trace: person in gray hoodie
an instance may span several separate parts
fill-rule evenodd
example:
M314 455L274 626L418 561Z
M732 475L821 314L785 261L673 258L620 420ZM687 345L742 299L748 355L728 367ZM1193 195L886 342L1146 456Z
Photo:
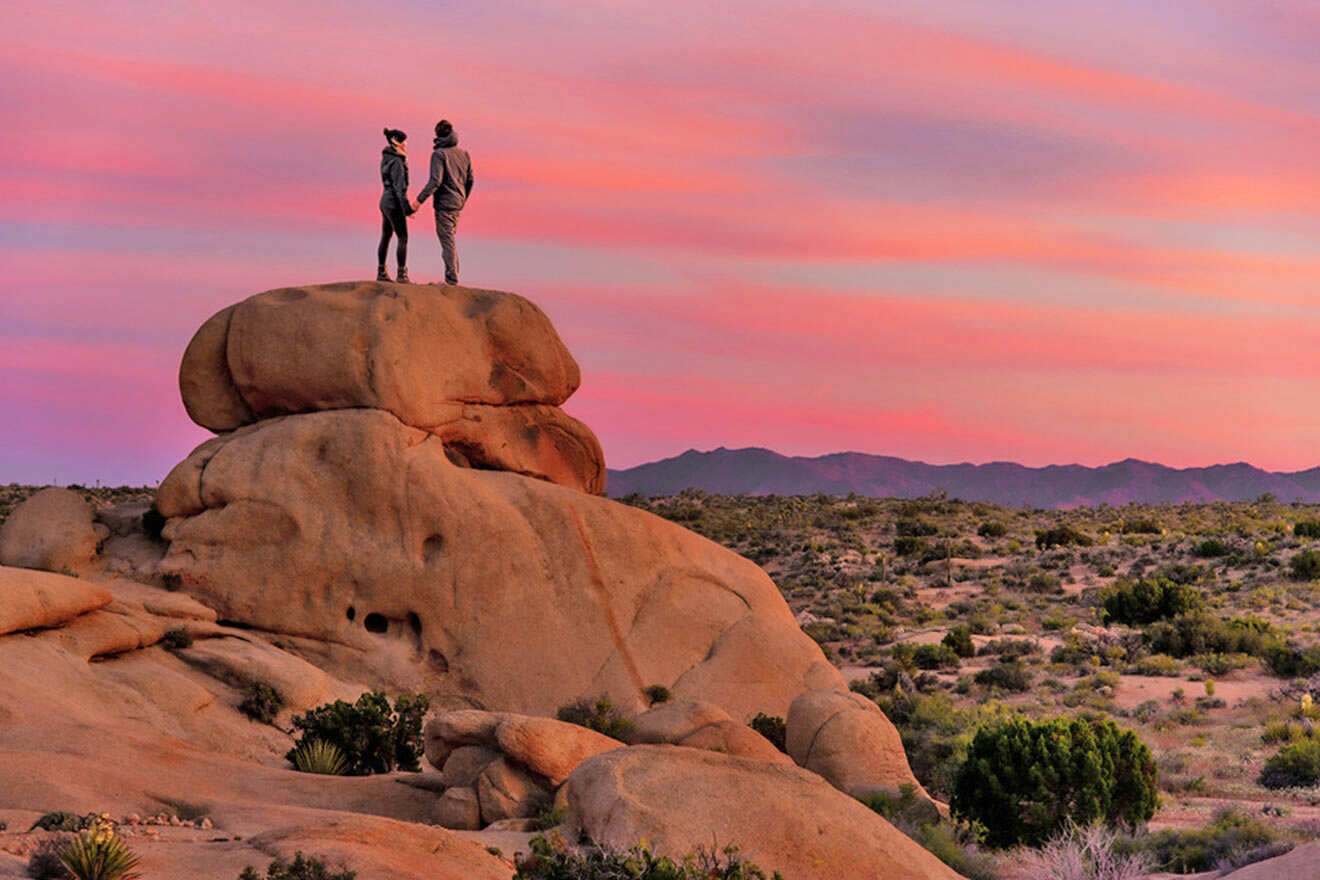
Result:
M430 165L430 175L426 185L410 206L414 211L420 208L420 204L434 194L434 207L437 235L441 244L445 267L445 283L453 285L458 283L459 264L455 242L455 231L459 216L473 188L473 177L470 157L466 150L458 146L458 139L449 120L442 120L435 126L435 137Z
M408 186L408 171L406 161L406 135L403 131L386 127L383 131L388 145L382 150L381 167L383 190L379 205L382 216L382 228L380 241L378 245L378 281L390 281L386 265L389 245L392 236L397 237L397 282L408 283L409 279L406 267L408 237L406 217L417 209L409 205L406 193Z

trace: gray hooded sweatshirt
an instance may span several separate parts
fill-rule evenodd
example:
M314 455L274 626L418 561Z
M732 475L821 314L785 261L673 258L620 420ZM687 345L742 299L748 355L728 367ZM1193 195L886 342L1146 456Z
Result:
M470 158L466 150L458 146L456 133L452 132L444 138L435 137L430 166L430 177L416 200L421 203L434 193L434 208L438 211L457 211L462 209L473 187L473 177Z

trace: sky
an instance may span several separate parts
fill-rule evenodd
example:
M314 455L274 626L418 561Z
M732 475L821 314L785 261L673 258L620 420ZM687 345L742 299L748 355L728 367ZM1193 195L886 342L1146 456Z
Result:
M424 182L432 126L447 117L472 155L477 186L458 226L464 284L520 292L545 310L582 366L583 386L564 408L598 432L610 467L626 467L696 448L761 446L800 456L851 450L929 461L1101 464L1133 456L1182 468L1243 460L1274 471L1320 466L1320 6L1311 0L1112 0L921 0L780 2L419 0L105 3L49 1L0 5L0 411L0 482L153 484L209 434L189 422L177 394L177 362L194 329L220 308L266 288L373 277L384 125L408 131L414 191ZM440 279L441 254L425 209L410 222L412 278Z

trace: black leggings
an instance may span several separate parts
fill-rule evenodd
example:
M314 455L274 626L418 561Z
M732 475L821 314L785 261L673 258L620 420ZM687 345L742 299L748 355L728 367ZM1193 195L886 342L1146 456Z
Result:
M406 268L408 236L406 216L403 210L397 207L389 209L381 207L382 223L381 237L378 249L378 264L383 267L386 263L391 235L395 235L398 239L397 250L397 262L399 268Z

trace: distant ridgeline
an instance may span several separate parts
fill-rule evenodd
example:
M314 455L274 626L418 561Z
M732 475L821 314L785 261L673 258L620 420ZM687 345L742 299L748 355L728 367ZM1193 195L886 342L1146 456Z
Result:
M1063 465L1034 468L1012 463L934 465L891 457L848 452L814 457L790 457L762 448L730 449L722 447L708 452L690 450L676 457L608 473L607 494L616 498L635 493L645 496L671 495L690 488L721 494L786 495L819 494L915 498L940 490L953 498L1041 508L1066 508L1101 504L1251 501L1269 494L1281 502L1320 502L1320 467L1293 473L1273 473L1242 463L1181 469L1130 459L1098 467Z

